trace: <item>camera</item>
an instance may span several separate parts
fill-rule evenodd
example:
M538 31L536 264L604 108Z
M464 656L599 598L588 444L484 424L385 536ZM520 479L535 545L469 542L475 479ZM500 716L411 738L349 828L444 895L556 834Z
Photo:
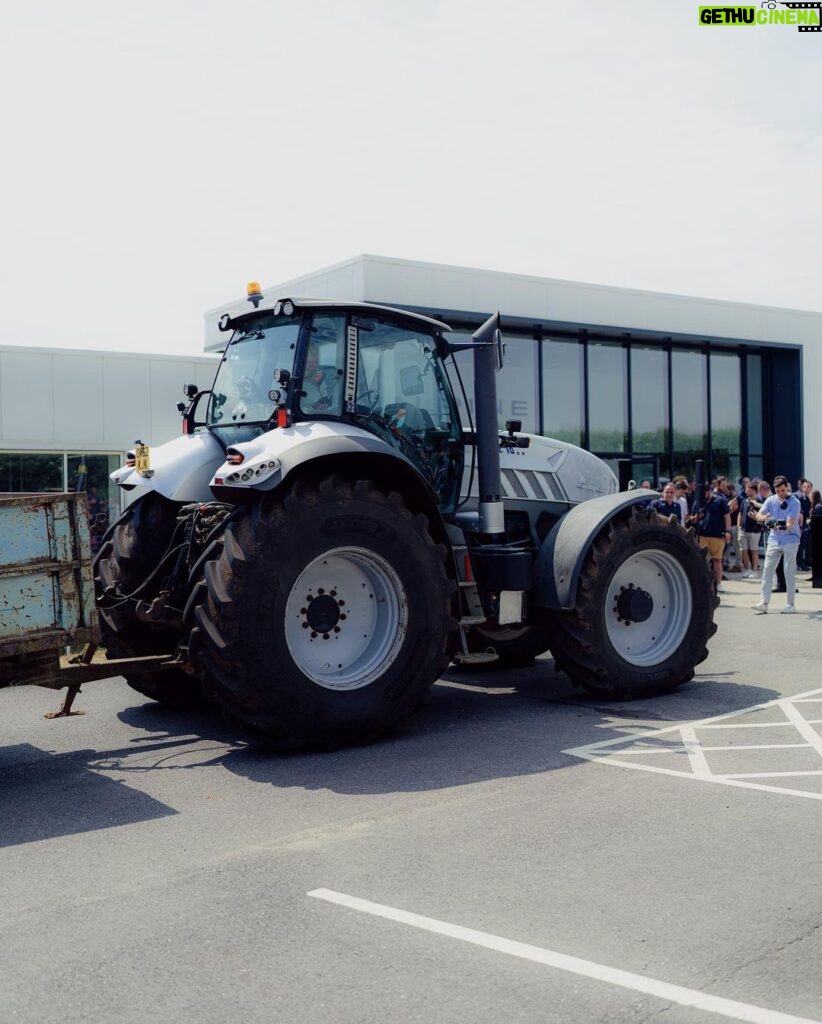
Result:
M783 531L787 530L787 523L786 519L782 519L768 518L764 524L767 529L772 530L778 530Z

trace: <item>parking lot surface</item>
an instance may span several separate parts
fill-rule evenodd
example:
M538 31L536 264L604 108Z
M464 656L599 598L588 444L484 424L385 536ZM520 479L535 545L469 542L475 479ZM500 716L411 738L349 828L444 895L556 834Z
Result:
M31 688L0 692L0 1021L29 1022L250 1022L597 1022L822 1021L822 672L822 591L801 583L795 616L756 615L757 581L730 579L716 615L719 629L694 680L669 696L616 704L583 696L544 657L526 671L449 671L436 687L434 699L401 736L372 746L328 754L282 755L259 749L214 713L172 713L115 681L89 684L76 703L87 715L48 722L42 715L60 702L53 692Z

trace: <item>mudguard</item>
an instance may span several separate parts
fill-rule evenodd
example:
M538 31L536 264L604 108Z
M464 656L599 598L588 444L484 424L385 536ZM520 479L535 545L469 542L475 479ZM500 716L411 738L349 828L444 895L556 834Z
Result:
M373 434L355 425L342 422L306 421L288 427L269 431L251 440L231 445L229 449L242 455L243 461L239 465L226 462L215 466L210 484L213 493L225 500L240 500L243 492L273 490L298 466L323 457L348 454L379 454L395 458L410 468L418 478L419 473L401 453Z
M150 448L150 468L146 474L124 465L110 475L115 484L131 489L136 488L140 491L136 496L153 489L168 499L179 502L206 501L214 500L209 485L216 468L222 464L225 456L222 446L209 432L199 432L194 434L182 435L166 443Z
M553 528L541 545L535 562L534 575L534 588L530 599L535 605L548 609L570 609L574 607L579 578L588 551L594 539L602 528L616 513L632 505L644 504L659 497L657 492L640 490L605 495L587 500L572 508Z

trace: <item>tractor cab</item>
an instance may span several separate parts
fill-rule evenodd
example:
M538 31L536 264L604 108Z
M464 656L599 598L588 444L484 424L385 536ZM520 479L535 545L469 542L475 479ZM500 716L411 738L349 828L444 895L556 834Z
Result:
M233 330L208 397L204 426L226 447L249 440L267 431L317 421L354 423L399 451L429 483L444 511L455 508L462 469L461 427L453 392L442 361L448 349L442 334L450 329L436 320L370 304L288 299L275 303L273 307L222 319L221 330Z

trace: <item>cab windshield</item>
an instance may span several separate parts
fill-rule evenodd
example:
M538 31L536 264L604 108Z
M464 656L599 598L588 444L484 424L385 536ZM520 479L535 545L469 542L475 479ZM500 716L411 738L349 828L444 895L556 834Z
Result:
M275 370L285 370L292 374L300 321L300 315L290 317L269 315L245 324L233 336L223 356L215 378L208 406L206 424L212 428L241 428L248 424L265 425L276 410L278 384L275 379Z

